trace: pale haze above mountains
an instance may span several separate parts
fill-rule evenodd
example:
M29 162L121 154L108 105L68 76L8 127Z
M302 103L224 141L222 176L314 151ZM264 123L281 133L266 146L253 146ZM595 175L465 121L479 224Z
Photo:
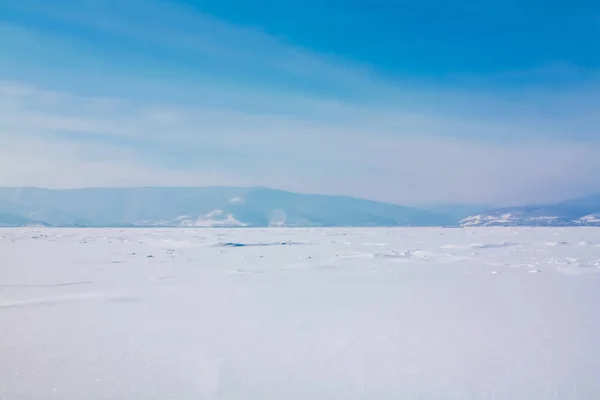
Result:
M418 208L341 196L313 195L256 187L197 187L96 188L59 190L15 187L0 189L0 226L9 227L32 226L70 227L302 227L369 226L373 227L422 226L476 227L481 226L600 226L600 193L553 204L535 205L497 209L480 205L456 204L426 206Z

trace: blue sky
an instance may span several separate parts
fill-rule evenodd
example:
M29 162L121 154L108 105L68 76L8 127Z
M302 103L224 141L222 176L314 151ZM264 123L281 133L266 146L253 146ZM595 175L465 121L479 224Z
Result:
M56 187L166 185L262 185L306 192L345 194L407 204L467 202L503 205L555 200L600 190L600 44L600 3L580 1L468 1L464 2L353 0L287 2L231 0L212 1L22 0L0 2L0 184Z

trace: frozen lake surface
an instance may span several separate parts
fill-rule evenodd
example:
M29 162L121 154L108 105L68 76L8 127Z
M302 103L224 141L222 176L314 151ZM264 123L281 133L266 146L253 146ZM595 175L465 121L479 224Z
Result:
M494 400L600 399L600 228L551 229L501 228L459 229L155 229L0 229L0 399L170 399L317 400L321 399Z

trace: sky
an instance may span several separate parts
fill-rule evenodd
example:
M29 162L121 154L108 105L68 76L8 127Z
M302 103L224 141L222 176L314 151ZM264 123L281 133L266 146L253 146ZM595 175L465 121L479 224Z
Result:
M331 0L275 1L209 0L0 0L0 185L60 188L144 186L264 186L302 192L347 195L403 204L460 203L503 205L549 202L600 191L600 3L596 1L533 1Z

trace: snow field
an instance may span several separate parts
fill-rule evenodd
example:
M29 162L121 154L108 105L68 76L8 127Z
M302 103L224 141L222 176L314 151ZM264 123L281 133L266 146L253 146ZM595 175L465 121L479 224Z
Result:
M46 229L0 229L0 399L441 399L600 399L600 308L600 228L537 229L519 228L439 229L435 228L353 229Z

